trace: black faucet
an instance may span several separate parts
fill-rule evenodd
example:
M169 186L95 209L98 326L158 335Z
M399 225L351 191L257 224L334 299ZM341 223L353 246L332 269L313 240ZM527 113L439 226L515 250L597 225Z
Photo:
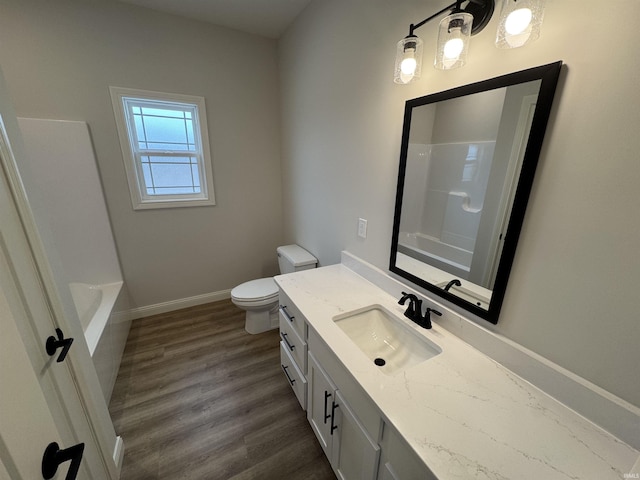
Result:
M410 302L404 315L412 321L425 329L431 329L432 327L430 316L431 312L441 317L442 314L436 310L427 307L424 317L422 315L422 300L418 299L416 295L402 292L403 295L398 303L403 306L408 299Z
M404 316L417 323L422 320L422 300L418 299L416 295L402 292L403 296L401 298L398 303L403 306L408 298L410 302L407 309L404 314Z
M425 314L425 315L421 323L417 323L421 326L426 329L431 329L432 327L430 315L432 313L438 316L442 316L442 313L434 309L428 308L427 307Z
M461 284L460 280L456 279L454 279L450 281L444 288L445 291L449 291L449 290L453 285L457 286L461 286Z

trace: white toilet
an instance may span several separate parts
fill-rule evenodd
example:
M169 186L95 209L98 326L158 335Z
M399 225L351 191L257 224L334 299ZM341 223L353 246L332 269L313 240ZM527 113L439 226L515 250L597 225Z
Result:
M272 277L245 282L231 290L231 299L234 304L246 312L245 330L251 334L257 334L278 327L278 288ZM280 273L283 274L315 268L317 264L317 259L301 247L297 245L278 246L277 251Z

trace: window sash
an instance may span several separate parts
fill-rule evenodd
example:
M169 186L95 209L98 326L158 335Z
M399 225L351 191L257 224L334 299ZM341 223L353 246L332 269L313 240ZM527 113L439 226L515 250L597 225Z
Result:
M184 207L206 205L215 205L207 125L204 98L190 95L170 94L115 87L110 87L113 105L134 209ZM150 131L143 131L149 125Z
M131 146L135 164L141 197L145 200L169 198L174 199L189 199L206 198L206 184L203 180L204 166L199 131L198 112L197 105L184 103L147 100L124 97L123 102L129 126L129 142ZM185 142L172 142L170 138L155 137L151 139L147 138L146 121L154 118L175 120L184 123L184 136ZM179 181L172 184L156 184L154 172L160 169L162 165L166 167L170 165L189 166L191 181L182 185ZM175 162L151 161L151 158L189 158L189 162ZM172 145L186 146L185 149L165 148ZM150 144L162 145L162 148L149 147ZM145 144L147 148L141 148L140 144ZM172 116L169 112L176 112ZM160 112L166 113L161 116Z
M177 197L186 198L203 197L206 193L206 185L203 181L203 161L201 155L181 151L169 152L165 151L161 152L149 150L134 153L138 175L141 181L142 194L144 198ZM188 167L190 181L184 184L175 183L167 185L156 183L155 178L156 169L172 167L177 171L177 167ZM187 161L170 161L177 158L189 159ZM177 190L187 190L192 188L192 192L177 192ZM168 160L157 160L164 158Z

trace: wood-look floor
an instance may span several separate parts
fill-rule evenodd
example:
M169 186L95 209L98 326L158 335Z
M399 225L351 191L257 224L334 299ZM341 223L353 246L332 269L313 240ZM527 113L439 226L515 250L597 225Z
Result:
M229 301L222 301L134 321L128 339L110 405L110 411L117 434L123 437L125 449L121 480L186 479L335 480L335 476L294 394L281 371L279 356L279 336L277 330L251 336L244 329L244 313Z

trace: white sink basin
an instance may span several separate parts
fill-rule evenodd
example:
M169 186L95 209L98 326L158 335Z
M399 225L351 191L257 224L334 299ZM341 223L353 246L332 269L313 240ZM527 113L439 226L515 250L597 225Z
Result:
M333 318L337 326L341 328L360 350L386 374L392 374L400 370L404 370L420 363L441 353L441 348L415 332L399 318L380 305L372 305L354 311L339 315Z

